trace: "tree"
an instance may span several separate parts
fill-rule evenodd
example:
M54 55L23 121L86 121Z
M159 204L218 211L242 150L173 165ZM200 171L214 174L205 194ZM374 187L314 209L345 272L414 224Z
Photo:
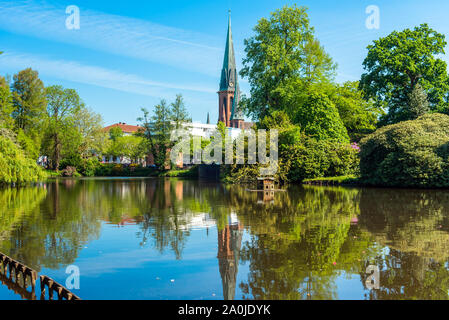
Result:
M36 134L36 132L42 123L45 113L47 104L45 88L43 83L39 78L38 72L28 68L13 76L12 92L13 96L13 110L12 115L15 121L16 128L24 130L26 134Z
M409 116L407 117L411 120L414 120L430 112L428 97L426 93L422 88L419 82L413 89L411 93L409 94L408 109Z
M13 122L11 115L13 111L12 98L12 96L9 85L5 78L0 76L0 125L8 128L12 128Z
M428 96L431 110L436 111L446 111L445 101L447 100L449 89L449 83L447 71L447 63L436 57L445 53L444 49L447 44L445 36L431 29L427 24L423 24L413 30L407 29L401 32L394 31L388 36L375 41L372 45L368 46L368 54L363 64L366 71L362 76L360 86L366 94L366 98L375 98L383 107L388 108L388 113L382 120L382 124L390 124L406 120L407 114L408 97L417 84L421 85L424 91L428 92Z
M74 125L81 138L81 143L79 144L77 149L81 156L86 159L94 154L101 154L106 149L107 135L103 130L103 121L102 117L81 103L80 107L74 110Z
M309 84L315 82L328 81L335 70L335 65L314 37L314 29L310 25L306 7L286 6L270 15L270 19L262 18L254 28L255 35L245 41L245 47L246 57L243 61L243 68L240 73L242 77L247 77L251 87L251 98L242 97L242 104L249 115L256 119L261 119L272 111L279 110L294 109L295 107L288 104L285 97L292 87L296 87L304 83Z
M181 94L180 94L176 96L176 98L175 102L171 103L170 106L170 120L173 121L175 129L179 130L182 126L184 123L191 122L192 120L189 116L184 103L183 98Z
M331 88L329 95L330 100L334 103L338 110L339 115L352 141L360 141L360 139L376 130L376 126L379 118L382 114L382 110L371 100L365 100L363 96L363 92L358 89L359 85L359 82L346 82L341 85L336 85Z
M299 124L306 135L313 137L318 140L334 140L345 143L349 142L349 137L346 129L338 113L338 111L335 105L325 94L312 92L308 96L299 108L295 119L295 123Z
M67 133L67 132L70 127L74 127L74 123L75 119L74 116L83 105L83 103L75 90L71 89L65 89L61 86L51 86L46 89L48 105L47 110L48 119L47 134L51 142L49 149L51 156L54 171L59 169L61 158L61 152L63 145L63 140L62 136Z
M45 174L42 169L37 165L35 160L28 158L20 146L16 141L14 132L4 128L0 130L0 185L15 183L20 184L31 182L36 182L45 179Z
M123 137L123 130L119 127L114 127L109 130L109 135L110 139L114 141L121 137Z
M171 114L168 106L166 100L161 100L154 108L154 114L150 118L150 112L146 109L142 107L143 117L138 118L138 120L144 129L141 135L147 139L149 150L153 156L155 165L162 169L164 168L168 158L168 152L171 147L171 134L173 127L171 123Z
M144 138L139 136L124 136L118 137L114 140L113 139L107 154L117 157L127 157L134 163L138 163L140 159L142 159L146 154L146 147L145 142L146 142Z

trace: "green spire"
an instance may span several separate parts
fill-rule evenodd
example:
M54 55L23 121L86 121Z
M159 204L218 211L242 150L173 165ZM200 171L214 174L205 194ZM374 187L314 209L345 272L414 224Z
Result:
M231 14L229 10L229 16L228 29L224 59L222 72L220 86L220 91L234 91L236 87L236 68L234 48L233 43L232 37L231 18Z
M210 124L210 115L208 111L207 118L207 124Z

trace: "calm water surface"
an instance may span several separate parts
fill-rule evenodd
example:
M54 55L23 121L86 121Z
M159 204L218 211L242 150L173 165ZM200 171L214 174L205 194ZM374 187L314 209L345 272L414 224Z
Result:
M147 179L87 179L83 180L60 180L28 188L0 190L0 251L65 285L68 265L77 265L81 271L80 290L73 291L83 299L396 299L447 299L449 287L449 191L307 187L293 187L264 199L263 194L251 192L241 187L193 181ZM369 264L380 267L380 290L371 290L365 286ZM4 283L0 285L0 299L22 299Z

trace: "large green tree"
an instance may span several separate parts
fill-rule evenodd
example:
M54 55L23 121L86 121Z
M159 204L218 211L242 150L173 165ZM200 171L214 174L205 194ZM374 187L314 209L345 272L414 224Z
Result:
M9 85L5 78L0 76L0 125L3 126L10 128L12 127L13 123L11 116L13 109L12 100L12 96Z
M74 109L74 124L76 129L79 133L81 139L77 149L82 158L86 159L95 154L101 155L106 149L108 137L107 133L103 131L104 125L103 120L100 114L98 114L83 104L82 103L79 108Z
M165 167L169 155L168 153L171 147L171 134L173 127L171 120L171 112L166 100L162 99L154 108L152 117L147 109L142 108L143 116L138 119L144 129L142 134L147 140L150 152L153 156L155 165L162 169Z
M379 117L383 114L383 110L372 100L365 100L362 91L358 89L359 85L359 82L345 82L345 83L332 86L329 92L329 98L334 103L338 110L339 115L352 141L358 141L365 136L375 131Z
M174 102L170 104L170 118L176 130L181 129L182 125L184 124L192 121L186 108L185 105L183 98L181 94L178 94Z
M51 157L53 169L58 171L61 159L61 153L63 146L63 137L72 126L73 128L75 119L74 116L76 112L80 109L83 103L75 90L71 89L66 89L61 86L51 86L46 89L48 105L47 110L48 119L47 130L47 136L50 142L48 147Z
M382 119L383 124L391 124L407 119L407 108L409 101L408 97L418 83L428 95L431 110L438 111L447 111L446 103L448 96L449 86L446 62L437 57L445 53L444 49L447 44L445 36L432 29L425 23L411 30L407 29L400 32L395 31L385 37L375 41L372 45L368 46L368 54L363 64L366 71L362 76L360 85L368 98L375 98L383 107L388 108L388 114Z
M276 11L268 18L261 18L254 29L255 35L245 41L245 47L246 57L243 61L243 68L240 74L248 79L251 87L251 98L242 98L242 103L249 115L256 119L260 119L275 110L286 110L297 108L288 104L284 96L290 92L291 88L332 79L336 67L332 60L319 43L314 37L314 29L310 25L306 7L289 6Z
M24 130L26 134L34 134L39 129L45 114L47 104L45 87L43 83L39 78L38 72L28 68L13 76L13 82L11 90L13 95L13 111L12 115L15 120L15 128Z
M329 139L341 142L349 142L349 137L346 129L340 117L337 109L335 105L325 94L311 92L299 108L294 122L299 124L306 135L310 136L318 140L325 140Z

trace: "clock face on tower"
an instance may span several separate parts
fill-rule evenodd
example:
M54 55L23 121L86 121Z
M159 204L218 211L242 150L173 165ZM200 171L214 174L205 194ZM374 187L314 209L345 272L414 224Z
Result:
M234 85L231 81L229 84L230 87L234 87Z

